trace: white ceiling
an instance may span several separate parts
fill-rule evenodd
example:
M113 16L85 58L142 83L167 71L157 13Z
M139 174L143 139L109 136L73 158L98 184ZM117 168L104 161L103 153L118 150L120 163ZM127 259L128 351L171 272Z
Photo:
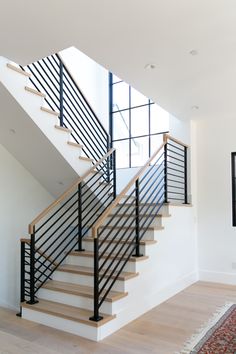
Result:
M236 81L236 0L98 0L43 0L39 2L34 0L24 0L18 1L0 0L1 9L0 18L0 54L22 64L28 63L57 51L74 46L157 102L164 108L178 117L184 119L211 117L224 118L235 113ZM156 63L156 70L144 70L146 63ZM193 56L188 53L193 49L198 51L198 55ZM190 108L193 106L199 106L198 110Z

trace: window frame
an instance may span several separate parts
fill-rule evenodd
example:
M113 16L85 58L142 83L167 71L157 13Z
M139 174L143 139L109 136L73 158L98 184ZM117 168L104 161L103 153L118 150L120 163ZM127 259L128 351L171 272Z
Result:
M236 166L236 152L232 152L231 155L231 172L232 190L232 226L235 227L236 227L236 190L235 186L236 176L235 170Z
M124 167L119 167L120 169L125 168L130 168L141 167L139 166L132 166L132 149L131 147L133 139L143 138L148 137L148 154L147 158L151 157L151 150L152 146L151 141L151 137L156 136L162 135L169 132L169 130L156 133L151 133L151 106L156 103L147 98L147 104L143 104L135 106L131 106L131 93L132 87L128 84L129 100L128 98L129 103L129 107L116 110L113 110L113 86L125 82L122 80L113 82L113 74L109 72L109 131L111 138L111 147L113 147L114 143L129 140L128 162L129 160L128 166ZM143 135L132 136L132 119L131 115L133 110L142 107L147 107L148 133ZM114 125L113 114L121 113L128 110L129 116L129 122L128 129L129 127L128 137L116 139L114 139Z

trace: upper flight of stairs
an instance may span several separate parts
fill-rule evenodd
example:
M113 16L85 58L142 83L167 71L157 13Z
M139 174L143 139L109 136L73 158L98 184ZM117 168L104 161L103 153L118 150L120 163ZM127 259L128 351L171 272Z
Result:
M1 112L1 124L0 141L40 182L52 195L57 196L61 194L61 190L69 187L74 180L92 167L93 159L83 155L83 145L75 142L71 135L71 130L60 126L59 121L59 113L50 109L45 102L46 94L35 89L30 82L31 74L22 70L15 64L10 63L8 59L0 57L0 74ZM40 160L40 167L37 162ZM53 169L49 168L53 165Z

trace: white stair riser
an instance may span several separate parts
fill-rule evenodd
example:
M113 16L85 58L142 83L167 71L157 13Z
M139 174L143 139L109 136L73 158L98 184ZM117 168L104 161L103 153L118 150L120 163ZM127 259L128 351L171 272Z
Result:
M105 229L101 234L100 232L101 238L102 238L108 235L109 235L108 238L117 237L118 239L124 235L124 232L127 230L116 230L118 229L111 230ZM155 238L154 233L154 229L149 229L151 230L147 230L144 234L143 239L148 240L154 240ZM126 237L130 235L130 238L134 238L135 236L135 230L131 231L128 231L125 233ZM140 230L140 234L142 235L142 230ZM90 236L90 233L87 234ZM124 237L125 239L125 236Z
M70 256L67 257L66 263L72 265L76 265L88 267L93 267L93 258L91 257L83 257L70 255ZM124 268L123 271L130 272L137 272L138 267L136 262L127 262L127 263ZM117 262L114 262L114 266L116 263Z
M74 334L97 342L100 338L99 334L99 330L95 327L89 326L85 324L70 320L65 319L57 316L51 315L37 311L34 311L32 305L32 310L27 308L22 308L22 318L39 323L44 325Z
M45 300L52 301L80 308L83 308L89 310L93 310L94 308L93 299L91 298L70 294L65 293L42 288L39 292L39 298ZM101 307L101 312L103 313L112 315L116 313L122 309L122 305L121 300L114 302L110 302L104 301Z
M153 210L154 205L153 205L149 207L149 205L142 205L141 203L140 207L141 208L141 213L147 213L145 212L151 213L152 208ZM158 212L158 214L164 215L169 215L169 206L167 205L163 205ZM119 211L120 206L118 204L113 210L113 214L116 214L117 212L121 213L125 211L126 209L127 208L123 206L121 210ZM129 213L133 214L135 209L130 207L128 211L124 213L131 214ZM155 213L157 209L158 208L155 208L153 213Z
M132 218L131 220L131 217L114 217L113 219L111 218L110 217L105 220L104 225L107 225L123 226L124 223L125 227L127 224L131 226L135 226L135 220L132 214ZM162 218L160 217L155 217L153 221L151 222L150 226L162 226ZM145 220L145 223L150 222L150 219L147 219L147 220L143 218L144 219L140 222L143 223ZM133 219L133 222L131 224L132 219Z
M93 242L89 241L86 241L84 238L83 243L83 248L87 251L92 251L93 253L94 247ZM107 250L108 254L112 249L113 247L117 245L116 252L117 251L118 253L119 249L124 245L122 244L118 244L118 246L116 243L112 243ZM101 247L100 250L103 251L108 245L108 243L104 243ZM143 245L140 246L141 253L145 253L145 246Z
M78 274L66 272L59 271L55 271L53 275L53 280L71 283L76 284L93 287L94 283L93 276ZM125 282L121 280L117 280L113 288L114 291L121 291L121 292L125 291ZM104 282L101 282L101 286L102 286Z

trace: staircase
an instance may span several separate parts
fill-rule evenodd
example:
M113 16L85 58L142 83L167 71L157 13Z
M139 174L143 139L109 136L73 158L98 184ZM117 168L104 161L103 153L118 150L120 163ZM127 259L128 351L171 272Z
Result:
M110 147L110 138L102 126L66 67L57 54L23 68L5 61L4 73L8 70L31 82L24 87L24 94L30 94L43 101L45 105L39 105L40 118L35 113L35 109L29 110L20 94L14 96L27 112L37 126L78 174L78 169L73 158L81 151L80 162L87 164L79 172L79 177L47 208L29 224L29 237L21 239L21 317L94 340L99 341L158 304L160 299L155 299L157 288L153 271L159 266L156 256L160 232L164 229L163 220L170 217L169 207L174 204L188 206L187 145L166 134L163 135L163 143L146 162L117 196L116 191L116 169L115 150ZM42 122L43 115L56 118L56 124ZM2 81L12 95L13 93L7 79ZM64 138L58 143L57 134L61 134ZM19 93L22 89L21 79L19 85ZM70 154L65 154L65 149L70 149Z

